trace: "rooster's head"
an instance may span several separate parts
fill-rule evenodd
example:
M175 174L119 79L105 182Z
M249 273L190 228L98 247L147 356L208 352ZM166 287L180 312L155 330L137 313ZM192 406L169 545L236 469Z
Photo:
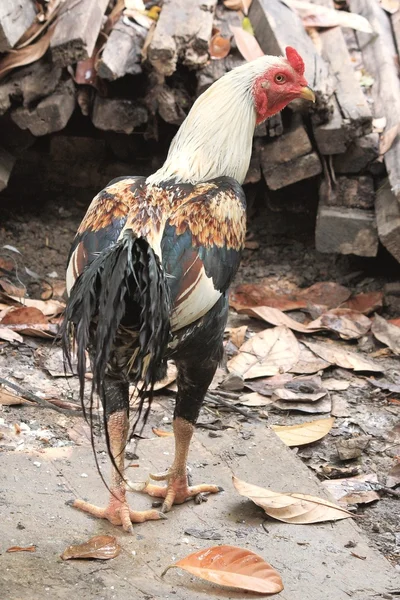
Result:
M304 75L305 66L301 57L294 48L286 47L286 58L282 57L277 57L275 62L269 64L267 69L255 79L253 86L253 94L257 118L257 124L265 120L274 114L280 111L291 101L298 98L302 98L315 102L315 97L314 93L308 85Z

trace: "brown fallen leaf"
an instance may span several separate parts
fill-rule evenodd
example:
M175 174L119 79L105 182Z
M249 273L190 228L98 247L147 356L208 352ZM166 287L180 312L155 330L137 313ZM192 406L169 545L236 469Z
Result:
M37 308L29 307L24 307L20 308L16 308L8 313L2 320L1 324L4 325L22 324L26 325L31 324L47 324L47 320L42 311Z
M154 427L153 426L152 431L156 436L161 437L169 437L174 436L174 433L163 430Z
M26 292L26 288L24 287L19 287L15 285L6 279L1 277L0 282L0 288L2 288L7 295L12 296L16 296L19 298L24 297Z
M93 537L86 542L78 545L72 545L66 548L61 555L62 560L79 559L93 559L108 560L114 558L119 555L121 548L115 537L108 535L99 535Z
M351 294L350 290L339 284L332 282L318 282L308 288L302 289L296 289L288 293L278 293L271 290L270 286L263 283L255 284L240 284L233 289L230 299L230 304L235 310L239 310L247 306L252 307L266 306L284 311L300 309L306 309L314 305L324 307L325 310L337 307L347 300L348 300Z
M170 568L181 568L198 577L216 584L266 594L275 594L280 592L284 587L279 573L261 557L250 550L228 545L222 545L204 549L190 555L167 567L162 574L163 577Z
M50 26L45 34L36 42L18 50L11 51L3 56L0 60L0 79L3 77L14 68L30 64L40 59L46 52L49 46L55 28L56 22Z
M390 488L392 488L400 484L400 462L399 462L393 466L389 471L387 475L386 482L386 486Z
M400 354L400 332L399 328L385 320L377 314L375 314L371 329L374 336L381 342L389 347L392 352L396 354Z
M233 476L233 482L234 486L239 493L253 501L254 503L263 508L266 514L276 519L287 523L300 524L308 524L320 522L340 520L354 516L350 512L337 505L319 497L297 493L285 493L275 492L243 481Z
M2 387L0 387L0 405L8 406L15 405L27 404L31 404L29 401L9 391Z
M242 395L236 403L248 407L263 407L268 405L272 403L271 399L257 392L253 392L251 393Z
M326 419L320 419L300 424L299 425L285 426L272 425L271 428L286 445L290 447L298 446L314 442L322 438L329 433L334 423L335 419L331 417Z
M374 312L383 306L383 292L379 291L374 292L362 293L352 297L342 304L340 308L346 308L363 313L363 314L368 315Z
M400 318L394 318L396 319L392 319L388 320L388 322L396 326L396 327L400 327Z
M381 372L385 369L374 361L363 357L362 355L347 350L333 343L332 344L320 342L306 342L302 342L315 354L330 363L346 369L353 369L356 371L366 371Z
M23 339L21 335L7 328L3 327L2 328L0 324L0 340L9 341L16 341L20 343L23 343Z
M244 342L248 328L247 325L235 328L229 328L225 331L228 333L230 341L239 349Z
M230 30L232 31L235 41L239 51L243 57L247 61L251 61L265 55L258 43L255 37L250 33L244 30L243 28L234 26L230 26Z
M285 326L295 331L303 333L312 333L320 330L323 327L314 327L305 325L296 321L277 308L273 308L268 306L260 306L258 307L246 307L237 311L241 314L246 314L263 320L275 326Z
M234 372L240 375L245 379L249 379L279 374L286 372L295 365L299 357L299 345L294 335L288 328L283 326L265 330L257 334L245 342L239 349L239 353L232 358L228 363L228 368L230 372Z
M359 312L346 308L336 308L324 313L319 317L308 325L311 331L313 330L324 329L338 333L342 339L358 339L367 333L371 327L372 322L368 317Z
M400 123L397 124L384 131L380 138L379 149L379 154L382 158L385 154L391 147L398 135L400 130Z
M317 356L302 343L300 341L299 346L300 350L300 354L298 362L290 369L290 373L299 374L312 374L329 367L332 364L318 356Z
M36 546L34 545L30 545L32 546L25 547L15 546L11 547L6 550L7 553L20 552L35 552L36 550Z
M213 34L209 42L209 53L211 59L222 59L226 57L230 52L231 46L230 40L222 36L220 30L215 28L213 30Z
M352 504L367 504L375 501L380 500L380 495L374 490L374 484L378 484L378 479L376 473L364 474L348 478L333 479L322 481L322 484L339 503L344 506Z
M65 307L65 303L55 300L38 300L27 298L20 298L11 296L11 298L19 303L24 306L30 308L35 308L39 310L46 316L51 317L56 316L60 314L64 311Z

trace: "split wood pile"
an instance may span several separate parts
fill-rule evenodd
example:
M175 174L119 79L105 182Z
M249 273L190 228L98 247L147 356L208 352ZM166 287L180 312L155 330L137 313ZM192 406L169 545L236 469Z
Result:
M161 160L167 144L161 139L167 122L170 137L183 120L195 98L226 72L244 62L231 28L242 28L243 14L238 10L228 10L233 0L168 0L146 3L146 15L134 15L127 0L2 0L0 8L0 185L0 191L6 187L14 165L36 138L63 131L50 139L53 158L60 168L65 156L82 156L89 147L94 163L104 141L96 130L125 134L136 141L124 144L138 149L138 139L160 141L159 157L153 160L151 167ZM376 256L379 240L400 263L400 84L399 75L400 11L395 0L310 0L317 7L340 8L365 17L371 25L371 33L340 27L305 27L304 17L295 6L300 0L246 0L245 6L257 40L264 54L283 54L286 46L294 46L305 59L307 79L317 95L314 107L298 100L282 113L256 129L252 159L246 182L261 186L267 198L286 188L287 196L295 197L305 180L319 184L319 203L316 228L316 247L322 252ZM91 124L80 148L69 129L71 118L77 112ZM210 41L216 30L230 45L230 52L217 59L210 49ZM85 184L78 162L76 172L72 176L76 185ZM119 175L109 164L102 176ZM93 185L98 187L104 180L94 177Z

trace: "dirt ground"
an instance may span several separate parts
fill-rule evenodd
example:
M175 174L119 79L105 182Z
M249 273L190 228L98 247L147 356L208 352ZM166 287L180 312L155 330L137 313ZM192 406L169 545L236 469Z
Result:
M353 507L362 518L356 521L367 534L371 544L400 572L400 488L386 486L387 476L400 452L398 428L400 420L400 395L372 387L364 375L358 376L339 368L329 368L325 376L349 382L347 390L333 391L335 426L323 440L294 451L321 481L327 479L325 466L344 468L344 476L351 474L375 474L379 500ZM361 259L317 254L312 245L313 214L301 214L298 219L293 213L274 210L259 203L251 208L249 239L256 248L246 250L237 280L252 283L263 280L274 290L289 290L294 286L305 287L319 281L333 281L347 286L353 293L383 289L398 279L399 268L383 251L377 259ZM63 278L70 244L85 209L85 201L75 202L67 197L56 202L50 198L41 206L17 205L1 209L0 255L11 254L3 248L5 244L17 248L21 255L10 252L17 262L21 280L26 284L32 297L38 297L40 279L51 281ZM0 429L5 435L0 442L0 452L37 451L48 449L87 447L83 420L53 411L25 406L2 406L0 410ZM0 372L2 377L26 389L73 402L77 402L77 383L74 377L63 378L60 350L50 342L26 336L24 345L0 344ZM231 408L206 402L200 418L199 429L211 438L235 441L238 432L249 430L251 421ZM272 406L246 409L265 424L295 424L318 417L291 410L284 411ZM150 421L143 434L145 438L152 438L151 426L169 430L173 411L173 393L163 391L156 399ZM369 436L369 443L358 459L344 462L337 457L336 442L354 435ZM383 356L381 360L389 379L400 382L400 363L394 356ZM400 317L400 307L388 294L384 315L388 317ZM249 317L236 315L232 310L231 325L246 323L255 331L260 324ZM367 353L377 350L368 336L358 342L358 347ZM400 594L400 588L381 597L392 598ZM227 375L220 369L214 387ZM6 544L12 545L10 540L2 540L2 551ZM19 423L20 432L15 434L14 423ZM23 519L18 529L25 528Z

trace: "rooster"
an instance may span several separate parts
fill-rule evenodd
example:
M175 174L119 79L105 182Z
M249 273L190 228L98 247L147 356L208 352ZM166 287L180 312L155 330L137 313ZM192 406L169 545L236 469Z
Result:
M132 523L161 518L172 507L200 494L220 492L218 485L188 485L186 465L191 437L206 393L223 353L223 337L228 311L228 289L238 269L246 231L246 201L241 186L248 170L255 126L281 110L295 98L315 99L304 77L304 62L295 49L287 47L286 57L264 56L241 66L226 74L198 98L172 142L165 164L150 177L131 176L115 179L94 198L79 228L71 249L67 271L68 298L63 329L63 343L67 360L76 350L81 399L83 406L87 350L90 357L93 376L91 391L91 418L94 394L98 394L103 404L106 441L112 463L109 505L101 508L77 499L73 506L132 532ZM124 455L129 433L129 382L138 388L139 408L135 423L148 417L154 384L164 376L169 358L176 363L178 389L173 420L175 458L167 473L149 476L156 481L166 480L166 486L148 482L143 490L152 496L165 498L161 510L133 511L126 501L127 482L124 477Z

